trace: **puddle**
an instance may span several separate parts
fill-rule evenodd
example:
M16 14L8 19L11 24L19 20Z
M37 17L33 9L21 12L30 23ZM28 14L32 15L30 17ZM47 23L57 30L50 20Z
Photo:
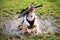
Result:
M25 26L20 28L22 28L22 30L17 28L19 27L18 26L21 24L23 17L22 18L12 19L14 20L9 20L5 22L1 22L0 25L0 29L2 29L1 33L6 36L12 36L10 35L16 36L17 35L24 34L27 30L26 31L27 28ZM58 19L54 19L54 17L47 15L49 16L44 16L43 14L40 18L37 16L39 26L39 30L43 35L43 33L46 34L50 33L53 34L57 31L57 28L60 23L56 23L56 26L55 23ZM33 30L33 34L32 32L31 35L36 35L36 34ZM14 16L17 17L19 15ZM46 17L46 18L45 19L45 17Z

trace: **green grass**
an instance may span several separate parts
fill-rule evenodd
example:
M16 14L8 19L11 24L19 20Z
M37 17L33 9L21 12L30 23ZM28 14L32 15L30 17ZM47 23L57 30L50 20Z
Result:
M42 4L44 6L41 8L36 9L36 11L35 12L39 14L40 13L45 14L49 14L49 13L55 17L60 18L60 0L0 0L0 16L10 15L14 14L12 15L16 14L17 11L19 11L20 13L21 9L25 8L30 4L31 4L32 2L36 5L34 6ZM38 36L40 37L35 36L37 37L28 37L24 39L29 40L60 40L60 36L58 37L54 37L54 36L47 38L43 36L43 37ZM0 40L5 40L5 38L0 35ZM60 33L57 34L60 35ZM12 10L12 11L11 12L11 10Z
M60 37L56 36L53 36L47 37L43 35L44 36L37 36L33 37L27 36L20 36L18 37L22 40L60 40ZM10 38L13 40L17 39L15 38L17 37L11 37L9 38L8 36L8 38L0 36L0 40L10 40Z
M2 16L6 14L16 14L17 11L21 11L21 9L25 8L30 4L31 4L32 2L36 5L34 6L42 4L44 6L42 8L36 9L36 13L42 13L42 14L50 12L51 14L55 16L60 18L60 0L0 0L0 16ZM3 12L4 10L8 12ZM11 11L12 10L14 11Z

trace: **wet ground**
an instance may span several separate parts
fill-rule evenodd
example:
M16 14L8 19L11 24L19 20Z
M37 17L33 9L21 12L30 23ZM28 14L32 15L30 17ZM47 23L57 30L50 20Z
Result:
M1 17L0 20L1 18L0 23L0 30L2 34L6 36L9 35L18 35L23 34L26 30L25 26L24 28L23 26L23 30L21 30L17 29L20 24L21 20L22 19L18 18L17 19L18 15L14 15L12 18L6 17ZM39 16L38 19L39 26L40 32L41 30L40 36L42 32L43 35L44 34L48 35L49 34L55 34L56 31L60 31L60 19L59 19L47 14L43 14L45 15L37 15ZM33 30L33 33L29 33L32 35L35 35L36 34Z

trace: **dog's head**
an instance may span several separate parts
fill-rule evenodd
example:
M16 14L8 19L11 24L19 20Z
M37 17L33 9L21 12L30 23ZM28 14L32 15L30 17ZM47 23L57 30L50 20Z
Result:
M29 13L30 12L33 12L35 9L33 4L30 4L28 8Z
M35 5L31 4L25 9L21 9L23 10L21 12L22 16L28 14L32 12L34 12L34 6Z

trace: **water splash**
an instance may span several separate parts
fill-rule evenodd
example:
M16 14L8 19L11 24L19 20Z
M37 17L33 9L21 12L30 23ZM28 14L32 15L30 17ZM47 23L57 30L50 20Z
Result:
M22 21L23 18L24 17L12 20L2 23L0 23L1 28L3 26L2 30L3 28L2 33L2 34L6 36L9 36L14 35L12 36L23 34L28 30L26 30L27 28L26 27L22 27L21 26L22 30L18 29L18 27L21 23L23 20ZM49 17L48 15L49 19L47 17L47 19L43 17L45 15L41 16L41 18L40 18L37 16L36 16L38 20L39 26L39 32L40 30L42 34L45 33L46 34L50 33L54 34L57 29L55 25L54 26L54 21L53 20L51 21L50 19L55 17ZM32 34L31 32L31 35L36 35L35 31L34 30ZM2 25L6 24L5 25L5 26ZM15 17L16 17L16 16L15 15Z

